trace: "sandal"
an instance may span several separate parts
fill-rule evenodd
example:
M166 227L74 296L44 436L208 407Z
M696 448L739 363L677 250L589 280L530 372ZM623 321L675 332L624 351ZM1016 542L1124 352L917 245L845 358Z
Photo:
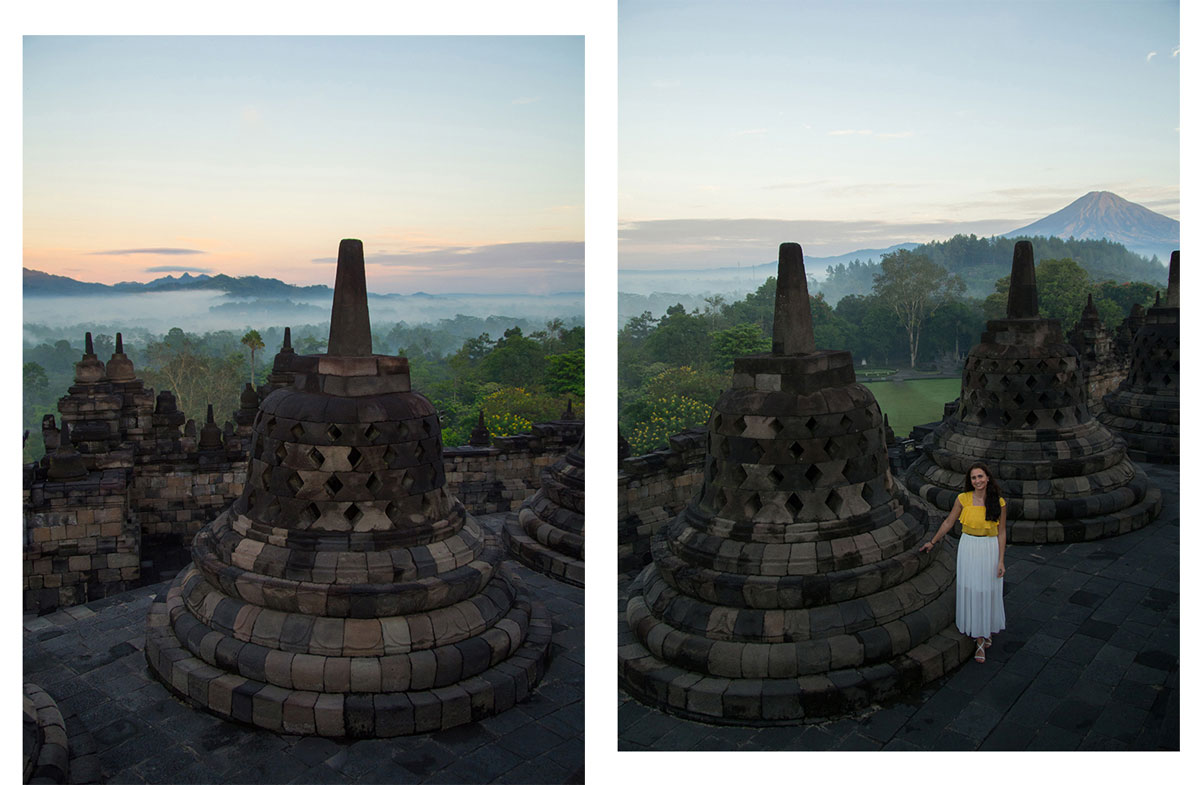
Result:
M991 637L985 637L983 641L984 648L990 648L992 645L992 641Z
M974 656L974 660L979 663L984 663L986 659L985 650L985 644L982 638L976 641L976 652Z

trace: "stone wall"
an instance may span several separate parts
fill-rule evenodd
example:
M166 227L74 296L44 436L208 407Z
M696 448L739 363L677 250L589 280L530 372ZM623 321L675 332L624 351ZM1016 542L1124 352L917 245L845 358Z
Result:
M490 447L463 446L444 448L443 453L447 489L474 515L518 510L523 501L539 490L541 471L565 456L583 435L583 421L568 420L534 424L530 433L507 437L496 437Z
M135 584L140 574L140 530L128 514L126 473L119 468L90 473L81 479L65 481L44 481L26 486L24 562L23 567L24 611L45 612L54 608L78 604L126 590Z
M236 460L220 455L213 457L182 454L170 460L159 458L141 463L136 471L130 496L130 510L133 521L145 536L176 536L187 544L199 529L231 504L242 492L246 477L247 461L243 452Z
M670 438L668 447L644 455L627 458L621 461L618 477L618 568L620 572L635 571L650 561L650 539L656 530L680 512L701 489L705 458L706 434L705 429L690 429Z

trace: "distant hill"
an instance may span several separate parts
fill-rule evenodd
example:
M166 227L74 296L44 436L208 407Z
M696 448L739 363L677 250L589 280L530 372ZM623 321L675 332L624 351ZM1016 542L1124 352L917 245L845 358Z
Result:
M274 298L303 297L332 297L332 290L325 285L295 286L275 279L256 276L233 277L222 274L192 276L186 273L176 278L169 276L146 283L122 282L110 286L97 283L80 282L68 277L50 274L23 267L23 292L25 297L122 294L143 292L192 291L221 291L233 296Z
M1180 222L1106 191L1093 191L1081 197L1057 212L1006 234L1005 237L1026 237L1039 236L1097 240L1104 239L1123 245L1129 250L1148 257L1157 255L1164 265L1172 252L1180 247Z

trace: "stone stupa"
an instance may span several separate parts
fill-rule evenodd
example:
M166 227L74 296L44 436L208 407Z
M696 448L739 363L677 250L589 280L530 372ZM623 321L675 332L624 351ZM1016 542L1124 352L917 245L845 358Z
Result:
M1101 422L1127 442L1129 455L1139 461L1178 465L1180 457L1180 320L1179 293L1179 250L1171 254L1166 303L1158 303L1146 312L1144 321L1133 338L1129 373L1115 391L1103 398L1103 410L1096 415Z
M242 497L195 536L192 562L150 609L145 653L152 672L175 693L213 714L281 733L360 738L403 735L447 728L501 712L528 695L543 673L552 628L545 608L531 600L505 563L500 539L482 529L446 489L438 415L429 400L411 391L406 358L372 354L361 241L344 239L340 246L327 355L291 355L283 365L293 381L272 391L262 402L254 423L248 475Z
M1078 352L1067 343L1058 320L1039 317L1032 245L1028 240L1016 242L1006 318L989 321L979 343L968 353L958 406L923 442L921 455L904 474L907 487L944 514L951 509L970 465L983 460L991 469L1007 502L1007 537L1009 542L1075 542L1125 533L1151 522L1161 510L1161 493L1127 457L1124 443L1092 416L1088 408Z
M539 490L522 504L515 518L507 520L502 537L511 553L523 563L538 571L567 583L578 586L584 586L584 442L583 438L560 460L541 471Z
M731 387L717 400L710 419L704 485L684 511L653 535L652 561L631 583L620 636L619 679L635 698L667 711L701 721L731 724L785 724L843 714L903 693L939 677L969 657L969 641L954 628L955 545L951 541L927 554L917 550L928 537L930 521L889 473L881 411L870 390L857 383L849 351L816 350L801 248L792 242L781 246L771 353L736 358Z

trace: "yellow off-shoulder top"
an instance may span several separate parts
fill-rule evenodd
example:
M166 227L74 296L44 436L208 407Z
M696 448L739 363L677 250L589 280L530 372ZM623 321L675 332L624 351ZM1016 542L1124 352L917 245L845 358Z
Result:
M958 500L962 508L959 518L963 533L978 536L998 536L998 521L985 521L985 505L973 505L973 492L969 491L959 494ZM1001 496L1000 501L1001 507L1006 507L1006 500Z

